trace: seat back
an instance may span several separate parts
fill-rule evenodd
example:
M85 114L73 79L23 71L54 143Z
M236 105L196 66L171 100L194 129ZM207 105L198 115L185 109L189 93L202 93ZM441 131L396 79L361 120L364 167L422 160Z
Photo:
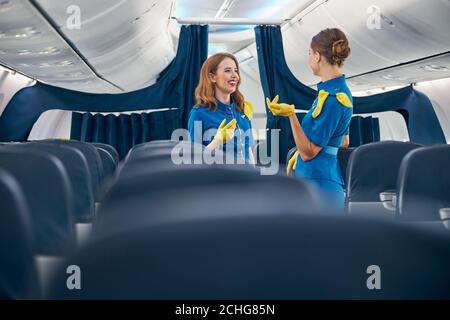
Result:
M125 179L119 180L109 191L99 208L98 215L94 225L95 233L108 232L134 226L145 222L157 224L180 220L207 217L214 218L229 214L240 215L252 214L263 215L272 212L287 212L295 214L311 214L317 211L319 207L319 199L313 188L306 182L280 175L268 176L261 176L256 169L228 166L214 166L198 165L175 169L169 168L155 172L144 173ZM276 196L276 202L272 197Z
M75 233L74 224L72 191L67 173L62 162L54 156L44 152L25 148L21 149L0 148L0 167L9 172L19 183L23 191L30 211L33 229L33 235L34 253L45 255L62 255L75 246Z
M384 211L383 207L380 201L380 193L389 190L395 190L397 183L397 178L401 162L404 156L410 151L419 148L420 145L408 142L386 141L363 145L354 149L349 158L346 177L347 185L347 193L346 202L350 213L360 210L358 206L363 206L363 211L374 211L376 215L378 209ZM375 205L373 209L368 207Z
M450 299L450 239L448 235L429 233L401 225L379 221L331 216L311 216L291 215L276 211L268 215L240 215L222 216L216 219L187 220L156 226L143 223L137 228L94 241L73 258L67 260L65 265L76 264L81 266L84 280L82 290L67 290L65 269L58 270L54 279L51 298L64 299L175 299L180 300L203 299L243 299L247 300L270 299ZM380 276L381 290L370 289L374 282L374 271ZM218 205L218 210L233 212L232 206Z
M345 184L347 184L346 179L346 175L348 164L349 159L351 154L354 150L356 148L339 148L337 156L339 163L342 175L345 182Z
M30 214L28 210L26 199L17 181L11 174L0 168L0 255L1 259L0 268L0 299L35 299L40 298L40 290L36 266L33 258L32 237L32 230L30 218Z
M403 159L398 179L398 192L396 216L402 220L417 221L435 221L440 220L439 209L450 206L450 145L437 145L436 146L426 147L415 150L411 152Z
M108 144L104 143L102 143L92 142L91 144L98 148L101 148L105 150L111 155L114 160L115 165L117 166L119 162L119 156L117 150L112 146Z
M150 148L150 149L156 147L174 146L179 143L179 141L167 140L154 140L156 141L152 141L139 144L136 145L131 148L128 154L136 152L142 150Z
M179 147L184 146L186 147L195 146L203 151L204 146L197 144L193 144L189 142L162 141L155 142L155 140L153 144L152 142L136 146L130 150L125 160L128 161L141 158L150 155L163 152L170 154L173 149Z
M18 148L44 152L53 155L61 161L68 176L71 187L74 206L73 210L75 217L75 221L79 223L91 222L95 213L94 200L94 196L92 188L92 179L88 163L85 156L77 149L69 145L49 143L44 141L35 141L37 142L21 143L12 144L7 147L12 148Z
M102 162L103 169L103 173L101 183L102 186L104 181L104 180L109 177L113 176L117 167L116 163L115 163L114 159L108 151L102 148L98 147L97 148L97 149L100 155Z
M100 155L96 147L89 143L75 140L46 139L44 140L39 140L60 145L68 145L77 149L83 153L86 158L88 162L92 178L92 188L94 193L94 197L97 202L100 198L101 186L101 179L103 175L103 171L102 162Z

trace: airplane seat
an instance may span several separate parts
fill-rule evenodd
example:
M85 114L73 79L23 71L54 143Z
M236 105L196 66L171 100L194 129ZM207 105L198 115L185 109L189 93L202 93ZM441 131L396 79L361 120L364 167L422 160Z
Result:
M358 215L364 215L390 219L394 217L395 212L386 210L380 200L380 194L389 190L395 190L397 185L397 178L401 162L405 155L410 151L421 147L421 145L409 142L387 141L366 144L356 148L352 151L348 161L346 175L347 186L346 203L347 209L349 214Z
M49 255L62 255L69 249L74 247L75 241L73 206L73 198L68 176L63 164L58 158L45 152L25 148L21 149L0 148L0 167L7 171L16 178L24 193L30 211L33 228L35 250L38 254Z
M221 216L215 219L205 218L195 221L186 219L167 224L153 225L144 221L135 228L95 240L75 255L66 260L65 265L79 265L82 273L81 290L68 290L66 286L67 275L64 267L55 272L48 299L112 299L237 300L282 299L286 300L311 299L450 299L450 239L448 234L436 234L411 228L407 225L352 217L297 215L285 214L281 211L265 211L264 215L239 214ZM215 210L230 211L230 207L220 204ZM374 279L376 270L380 276L378 284ZM193 214L187 206L184 214Z
M104 143L92 142L91 143L91 144L98 148L100 148L106 150L112 157L116 166L118 165L119 161L119 155L117 151L112 145Z
M32 240L34 257L36 264L42 289L45 293L49 275L61 261L64 256L76 248L77 242L75 225L73 193L67 172L62 162L57 157L42 150L35 150L27 148L9 148L1 147L0 152L0 167L9 172L16 179L23 191L31 216L33 236Z
M96 147L102 161L103 171L101 182L101 186L103 184L104 180L113 175L117 167L113 157L108 151L102 148L98 147Z
M177 164L172 161L171 155L163 152L159 154L150 155L129 161L121 165L116 176L119 180L132 177L138 175L165 170L171 169L176 170L182 168L186 166L195 165L194 160L195 156L189 157L187 162L191 163L185 163ZM197 156L201 159L202 153Z
M234 168L256 169L248 164L238 163L233 156L225 153L221 150L206 150L204 146L198 144L182 143L175 150L173 146L169 148L165 146L161 148L153 148L147 151L138 151L130 155L127 160L122 163L119 168L116 176L118 180L127 179L137 175L146 174L163 170L176 170L191 166L208 165L230 166ZM227 164L227 160L231 160L232 163Z
M139 175L144 173L148 171L157 171L173 164L171 161L171 156L167 154L162 154L144 157L140 157L140 158L133 161L126 161L119 164L115 177L115 180L122 179L123 177L130 176Z
M0 265L0 299L41 299L41 292L36 264L33 258L32 237L32 230L29 211L26 203L26 199L16 179L9 173L3 169L0 170L0 255L2 258Z
M269 148L267 144L267 140L260 140L253 146L252 150L255 158L256 165L260 167L266 167L270 165L271 163L270 154L271 156L271 150L269 150Z
M123 162L124 163L129 163L144 158L161 155L171 155L172 151L177 152L181 155L188 152L192 154L200 152L204 152L203 151L205 147L202 145L184 141L179 142L169 141L158 141L158 143L147 143L138 148L132 148L128 153Z
M445 208L450 207L450 145L436 145L418 149L411 152L404 158L402 162L398 179L398 193L396 217L403 221L416 221L425 222L440 221L441 219L439 212L441 208Z
M62 153L62 155L66 154L66 157L61 159L68 173L73 192L75 205L74 209L75 217L75 230L78 247L82 245L89 239L93 220L96 212L91 173L89 169L89 165L84 154L77 148L72 145L56 145L51 142L39 141L35 141L27 144L33 144L39 149L46 149L57 156Z
M282 175L261 176L258 170L251 167L241 167L217 165L197 165L180 168L176 170L170 169L151 172L119 180L110 190L105 199L100 205L98 214L94 223L94 236L101 234L132 227L144 223L158 224L181 220L193 220L206 217L213 219L223 216L245 215L249 214L262 215L279 212L288 212L294 214L312 214L320 208L320 202L315 190L307 182L288 178Z
M165 154L170 155L172 151L175 147L175 145L161 145L161 146L141 148L137 150L130 151L130 152L127 156L124 162L132 162L132 161L151 156Z
M91 172L92 180L92 187L94 194L94 198L96 202L100 202L101 192L101 179L103 172L102 161L99 153L96 147L90 144L90 143L74 140L48 139L43 140L37 140L52 143L59 145L69 145L77 149L82 152L85 156L89 165L89 168Z
M260 165L259 156L258 152L259 146L262 142L262 140L260 140L256 141L256 142L252 148L252 152L253 152L256 164L257 165L259 166Z
M346 175L348 164L349 159L351 154L355 149L356 148L339 148L337 156L343 179L344 179L345 185L347 185L346 179Z
M130 159L138 158L141 156L145 156L153 153L156 151L160 151L164 150L169 152L180 142L170 141L158 141L154 143L145 143L137 145L129 150L127 154L122 162L126 162ZM185 144L190 144L190 142L181 142ZM153 142L155 141L150 141Z
M98 205L102 200L105 194L110 187L116 173L117 167L115 163L113 158L109 152L102 148L96 147L99 154L101 158L102 162L103 171L101 175L99 195L97 201L95 209L97 209Z
M89 171L89 166L84 155L77 149L67 145L56 145L52 143L48 143L43 141L34 141L36 142L19 143L11 144L8 148L18 148L45 152L55 156L62 162L68 176L70 185L73 192L72 196L74 200L74 206L73 210L76 223L86 223L91 222L95 214L94 199L92 189L92 178Z
M137 144L132 147L129 152L133 152L143 148L144 149L148 147L153 147L169 145L175 145L180 142L179 141L169 140L152 140L154 141L150 141Z

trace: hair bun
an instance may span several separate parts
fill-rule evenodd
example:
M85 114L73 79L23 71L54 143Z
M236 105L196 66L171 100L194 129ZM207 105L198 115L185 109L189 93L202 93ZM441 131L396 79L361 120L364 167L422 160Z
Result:
M339 39L341 40L334 41L332 47L332 57L335 62L339 64L340 64L348 57L350 53L350 49L348 45L348 41L344 40L345 39Z
M321 31L311 39L311 47L314 51L318 52L323 56L324 56L327 62L333 65L337 64L340 68L342 66L345 59L349 56L351 51L349 45L348 39L342 31L336 28L328 28Z

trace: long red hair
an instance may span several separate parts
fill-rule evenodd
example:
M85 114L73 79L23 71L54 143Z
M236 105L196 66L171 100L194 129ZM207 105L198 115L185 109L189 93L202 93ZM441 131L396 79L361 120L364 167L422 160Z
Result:
M200 73L200 78L199 83L195 90L196 105L204 107L216 111L218 107L217 99L215 97L214 84L211 79L210 74L216 74L219 65L226 57L235 61L239 76L239 80L237 84L236 89L231 95L236 109L241 112L244 110L244 97L239 90L239 86L241 81L239 66L237 59L234 55L227 53L216 53L208 58L203 64Z

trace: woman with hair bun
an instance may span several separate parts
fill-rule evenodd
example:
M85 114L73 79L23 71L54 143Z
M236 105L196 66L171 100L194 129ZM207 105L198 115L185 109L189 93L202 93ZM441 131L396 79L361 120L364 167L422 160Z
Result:
M289 118L296 145L297 151L288 163L288 175L292 169L297 177L310 180L321 191L321 198L325 204L334 208L343 208L344 202L344 183L337 157L338 147L348 147L349 141L349 128L353 110L353 102L351 93L347 85L343 71L344 62L351 52L347 38L340 29L324 29L312 38L309 51L309 64L313 74L321 78L321 82L318 85L318 94L309 111L300 124L295 114L295 106L278 102L279 98L277 95L272 101L266 99L269 108L275 116L285 116Z

